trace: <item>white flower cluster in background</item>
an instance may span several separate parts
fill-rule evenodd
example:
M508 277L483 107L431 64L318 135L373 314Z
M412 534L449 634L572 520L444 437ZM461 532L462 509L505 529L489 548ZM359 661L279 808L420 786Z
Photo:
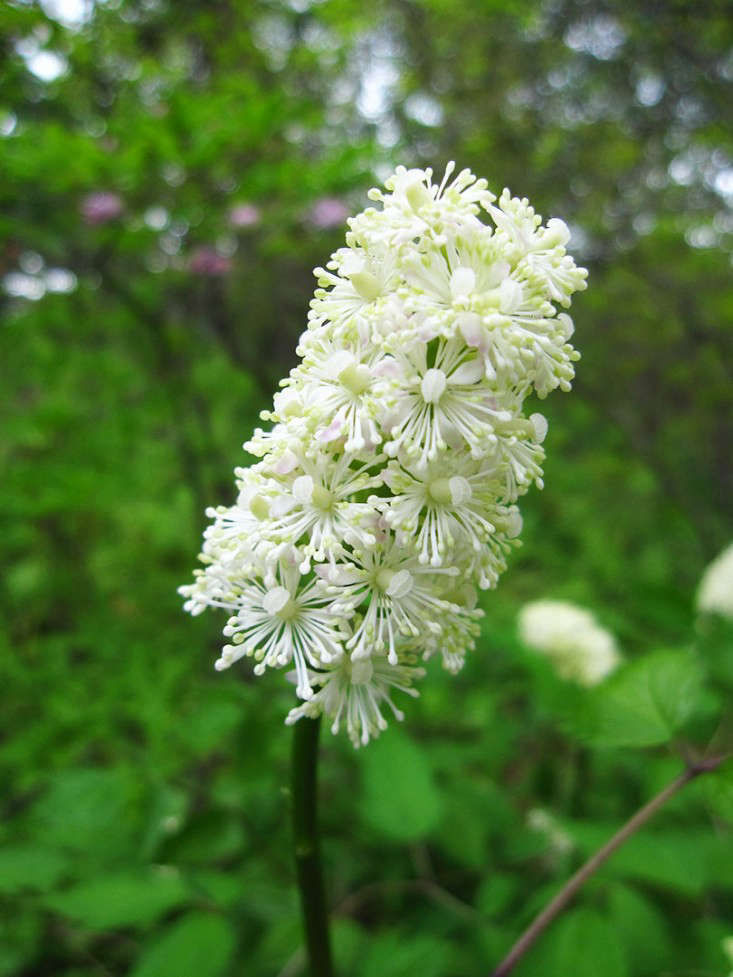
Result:
M425 674L418 662L438 655L452 673L460 669L478 631L477 587L494 587L522 527L516 500L541 479L546 422L542 414L523 414L527 395L569 389L578 355L569 343L574 327L564 309L587 276L564 250L570 233L560 219L543 224L528 203L504 191L499 200L467 169L452 177L451 163L439 187L431 182L432 171L400 168L369 198L381 205L350 219L346 242L316 274L318 286L297 352L301 359L263 416L273 427L257 431L244 447L260 461L236 472L239 495L234 506L212 509L195 583L180 589L192 614L212 605L228 610L227 640L215 667L223 670L244 656L253 658L257 675L269 668L294 668L299 704L285 721L326 714L335 733L343 725L356 746L385 728L384 711L403 718L391 697L397 691L416 696L414 682Z
M519 635L526 645L546 655L562 678L590 687L601 682L622 662L613 635L599 625L590 612L571 603L552 600L541 600L524 605L519 615Z
M723 952L729 964L733 965L733 936L728 936L722 940L721 944ZM733 971L731 971L729 977L733 977Z
M527 811L526 822L528 827L532 830L545 837L551 854L555 856L563 856L572 851L575 846L571 837L550 812L541 808L534 808Z
M703 612L716 614L733 619L733 544L731 544L708 566L704 573L700 583L697 595L697 609Z

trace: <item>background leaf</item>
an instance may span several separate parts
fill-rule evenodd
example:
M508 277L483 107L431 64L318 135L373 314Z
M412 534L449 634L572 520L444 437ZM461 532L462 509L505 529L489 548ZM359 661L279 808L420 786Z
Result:
M623 949L611 922L598 912L590 909L575 909L559 918L540 944L527 954L516 970L518 977L527 977L531 974L541 974L545 977L565 977L569 974L591 974L595 977L626 977L631 972Z
M186 973L195 974L199 977L219 977L226 972L236 941L234 930L226 920L219 916L203 913L190 913L165 928L160 936L143 950L130 977L179 977Z
M373 744L374 749L364 751L362 770L362 810L365 820L376 830L390 839L403 842L423 838L438 823L441 811L440 797L425 753L400 730L392 730Z
M656 652L628 665L596 689L588 701L587 719L590 737L594 743L604 746L648 746L666 742L691 719L704 703L701 668L691 653L680 651Z
M111 875L83 883L46 898L47 907L59 913L73 918L89 929L102 930L150 924L173 908L186 903L192 897L189 888L175 869L160 869L143 873Z
M27 889L45 891L53 887L69 868L69 859L58 851L33 845L0 847L0 893L14 893Z

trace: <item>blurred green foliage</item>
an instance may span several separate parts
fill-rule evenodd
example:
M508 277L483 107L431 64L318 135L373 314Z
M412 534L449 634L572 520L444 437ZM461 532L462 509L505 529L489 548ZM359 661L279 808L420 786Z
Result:
M695 623L692 594L703 567L733 536L730 240L730 20L724 3L474 0L325 0L16 2L1 11L0 181L2 556L0 800L0 977L224 977L231 974L297 976L304 968L288 838L288 732L281 721L292 694L277 678L212 672L220 621L185 618L174 589L189 578L208 505L232 498L231 469L273 387L292 363L312 287L310 273L342 240L345 213L365 206L365 189L397 161L441 166L451 157L572 223L576 253L591 270L590 289L575 303L581 361L574 393L550 399L546 491L525 499L524 546L494 595L477 652L457 680L433 670L403 729L392 729L362 755L329 736L324 746L322 815L339 973L370 977L470 977L487 972L572 869L680 768L673 741L706 742L733 684L733 636L722 622ZM733 819L731 766L691 787L608 865L517 970L517 977L727 975L720 939L733 933L733 854L725 825ZM517 642L514 617L522 602L545 595L590 605L617 635L631 663L592 696L562 681ZM538 832L527 814L548 811L555 829Z

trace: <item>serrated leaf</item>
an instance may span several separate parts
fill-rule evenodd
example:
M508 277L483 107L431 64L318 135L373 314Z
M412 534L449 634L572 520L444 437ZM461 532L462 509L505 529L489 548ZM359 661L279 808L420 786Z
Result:
M677 651L653 653L628 665L589 695L586 714L587 720L587 736L595 744L601 746L650 746L667 742L695 713L704 702L701 668L691 653Z
M207 913L192 912L167 927L162 934L144 948L129 977L182 977L188 975L199 977L218 977L227 970L236 942L235 932L231 924L221 916Z
M159 870L110 875L74 886L46 898L45 905L50 909L62 915L70 917L90 930L104 930L130 926L142 926L153 922L174 907L182 905L190 900L191 894L189 887L175 870Z
M397 841L414 841L426 836L439 821L441 813L441 801L426 754L399 730L393 730L370 745L363 755L362 768L363 795L361 808L366 821L379 832Z

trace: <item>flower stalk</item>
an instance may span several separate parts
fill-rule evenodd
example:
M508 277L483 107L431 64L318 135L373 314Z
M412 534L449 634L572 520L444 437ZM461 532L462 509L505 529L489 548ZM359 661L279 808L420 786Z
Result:
M314 719L306 718L295 724L292 757L292 804L294 852L307 956L311 977L333 977L333 969L328 924L328 917L320 853L317 810L317 770L320 717Z

